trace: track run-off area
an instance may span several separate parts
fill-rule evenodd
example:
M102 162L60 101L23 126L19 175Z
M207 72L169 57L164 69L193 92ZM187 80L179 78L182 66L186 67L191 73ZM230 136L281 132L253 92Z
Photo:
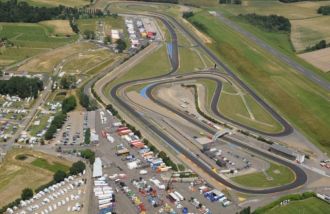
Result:
M247 150L263 158L287 167L294 173L295 178L291 183L279 186L268 188L247 188L234 183L217 173L206 163L195 154L179 143L174 140L158 127L137 111L130 101L128 101L126 96L121 96L125 93L125 89L131 86L143 84L149 85L144 92L145 96L158 105L181 117L183 119L210 134L215 134L217 130L188 115L161 101L153 96L153 90L163 84L202 79L207 79L215 81L217 86L211 101L211 112L218 118L222 119L249 131L266 136L285 136L291 134L293 130L292 126L280 115L232 72L216 55L188 30L173 18L164 14L148 13L139 14L140 15L149 16L161 21L167 29L171 38L171 51L168 55L172 69L166 74L157 77L128 81L119 84L115 84L111 89L109 94L105 94L103 88L112 80L106 81L107 76L102 78L102 84L96 82L95 92L101 99L104 103L110 103L109 99L104 101L103 99L110 96L115 106L129 113L129 116L139 121L152 132L165 142L178 153L182 154L209 175L216 180L229 188L239 192L251 194L266 194L273 193L295 189L305 184L307 180L307 176L303 169L298 165L292 162L283 159L263 150L226 136L222 137L221 140ZM231 119L223 115L218 109L219 100L222 89L222 80L228 78L243 89L247 93L275 119L282 127L282 131L275 133L267 133L247 126ZM226 73L214 72L196 72L185 74L181 74L177 73L179 65L178 42L176 30L183 32L189 38L207 54L209 58L213 60L217 66L223 69ZM128 14L132 16L137 14Z

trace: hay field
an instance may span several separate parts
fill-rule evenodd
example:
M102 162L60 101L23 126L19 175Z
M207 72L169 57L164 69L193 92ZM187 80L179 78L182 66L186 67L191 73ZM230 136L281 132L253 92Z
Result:
M31 57L37 54L50 50L50 49L59 47L72 42L76 40L78 36L64 37L59 37L51 36L51 33L48 28L40 24L24 23L0 23L0 37L5 37L14 43L14 47L2 47L0 50L0 66L6 66L14 63Z
M45 26L49 29L52 34L63 35L74 35L75 33L73 32L71 26L70 28L69 20L49 20L47 21L43 21L39 23Z
M330 48L325 48L327 49L323 49L307 53L301 54L299 56L308 62L325 72L330 72Z
M43 53L32 58L28 61L19 67L18 66L17 71L22 72L22 71L35 72L52 72L54 67L58 64L64 59L72 55L77 54L91 48L92 48L96 47L94 45L90 43L85 42L83 43L78 43L72 44L49 51L45 53Z
M330 1L313 1L299 2L287 4L281 3L276 0L261 1L257 0L251 0L249 1L243 1L243 4L241 6L233 5L222 5L218 8L223 11L229 15L235 15L249 13L255 13L263 15L269 15L274 14L283 16L289 19L292 25L292 29L291 38L295 50L299 52L303 50L307 47L323 39L327 39L329 42L330 36L330 27L328 23L330 22L330 16L322 16L319 14L317 14L317 9L321 6L326 5L330 5Z
M14 200L20 196L21 192L24 188L29 187L34 189L52 180L53 172L49 170L33 165L32 162L40 158L47 160L49 164L54 164L59 163L66 166L70 166L71 162L43 153L27 149L12 149L6 156L3 162L0 166L0 207ZM27 155L27 159L21 160L16 159L17 155L21 154Z

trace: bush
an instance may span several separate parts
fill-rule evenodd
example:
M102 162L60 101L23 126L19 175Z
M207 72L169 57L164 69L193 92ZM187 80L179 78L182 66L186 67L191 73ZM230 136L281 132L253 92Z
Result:
M313 51L323 49L329 46L330 46L330 44L327 44L325 40L321 40L321 41L314 45L315 46L308 47L304 50L307 51Z
M320 14L325 15L330 15L330 5L328 6L322 6L316 11Z
M183 12L183 13L182 17L186 19L190 18L190 17L194 16L194 13L191 11L187 12Z
M73 163L70 169L70 175L76 175L83 172L86 168L86 166L82 161L78 161L78 162Z
M22 161L27 159L27 156L24 154L20 154L16 156L15 159L20 160Z
M22 200L28 200L32 198L33 196L33 190L30 188L26 188L24 189L23 190L21 196Z
M60 170L58 170L53 176L53 178L54 182L58 183L59 182L64 181L64 179L65 179L67 175L64 171Z
M117 46L117 48L120 53L124 51L122 50L125 50L127 46L124 40L120 39L119 38L116 42Z

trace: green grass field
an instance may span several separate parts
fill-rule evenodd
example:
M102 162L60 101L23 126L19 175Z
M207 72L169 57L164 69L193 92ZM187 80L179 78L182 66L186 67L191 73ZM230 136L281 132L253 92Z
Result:
M231 178L234 182L240 185L248 187L257 188L262 188L279 186L290 183L294 180L295 177L292 171L288 168L282 165L278 165L270 162L270 166L266 171L266 173L260 172L253 173L239 176ZM271 176L272 180L266 178Z
M0 60L0 66L5 66L30 57L42 52L44 52L53 48L59 47L72 42L76 40L78 36L64 37L56 37L50 36L50 31L49 33L48 28L40 24L14 23L0 23L0 37L6 37L15 44L15 47L7 48L2 47L0 50L1 57Z
M303 200L297 201L291 201L288 205L275 207L272 209L267 211L267 214L286 214L288 213L293 214L307 213L314 214L328 214L330 210L330 204L317 198L314 197Z
M56 172L60 170L67 172L69 169L69 167L60 163L56 162L50 163L46 160L42 158L38 158L33 161L30 163L34 166L42 168L55 173Z
M165 45L162 46L162 47L151 54L142 61L142 62L135 66L124 75L116 81L116 84L126 81L141 79L153 77L168 73L171 69L171 67L168 56L167 55L167 50Z
M237 90L231 85L227 82L223 82L223 90L220 96L219 111L225 116L231 119L258 130L270 133L274 133L282 131L282 126L265 110L249 95L245 94L241 96L237 94ZM216 83L211 80L199 80L198 82L202 83L207 89L206 103L207 109L210 109L210 102L213 96L214 92L216 88ZM254 119L252 119L247 108L248 107ZM245 99L246 103L244 103L243 98Z
M193 20L203 24L207 29L207 33L214 41L210 48L223 60L244 80L272 105L276 108L299 129L303 131L315 144L325 151L330 152L329 130L330 128L330 110L329 94L325 91L303 77L295 71L284 64L265 51L259 48L252 42L217 20L217 19L206 12L202 12L194 15Z
M124 29L125 27L125 25L123 17L118 16L117 18L111 17L100 18L84 19L79 19L78 22L78 26L81 32L83 32L86 30L90 30L95 31L98 23L100 21L104 21L105 25L105 30L108 34L112 28L119 29Z

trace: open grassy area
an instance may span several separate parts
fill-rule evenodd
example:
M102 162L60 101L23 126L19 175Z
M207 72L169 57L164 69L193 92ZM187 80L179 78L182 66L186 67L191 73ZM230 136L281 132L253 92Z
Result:
M147 57L140 63L139 64L135 66L124 75L119 78L116 82L116 84L126 81L135 80L153 77L168 73L171 69L171 67L168 56L167 55L167 50L165 45L163 45L163 46Z
M59 163L62 165L67 167L71 165L71 162L43 153L27 149L13 149L6 155L3 162L0 166L0 207L14 200L20 196L22 190L27 187L34 189L52 180L53 172L39 167L34 166L31 162L33 162L37 158L41 158L46 160L50 163ZM23 155L28 157L22 161L15 157L19 156L18 155Z
M33 161L30 163L34 166L42 168L55 173L56 172L60 170L67 172L68 172L69 168L69 167L58 162L49 163L46 159L40 158L38 158Z
M77 23L78 23L78 26L81 32L83 32L86 30L90 30L95 31L98 23L102 21L103 22L105 23L105 32L109 34L111 33L111 29L124 29L125 27L124 18L120 16L119 16L115 18L113 17L104 17L100 18L84 19L79 19Z
M213 44L208 46L223 60L244 80L272 105L280 111L287 119L308 136L311 141L325 151L330 152L329 130L330 128L330 110L329 94L324 90L308 80L294 70L288 67L267 52L259 48L255 44L233 30L206 12L199 12L193 18L193 20L202 24L206 27L206 31L209 36L213 38Z
M254 100L251 96L244 93L240 95L236 88L235 88L227 82L223 82L223 89L221 94L218 108L221 113L228 118L236 121L243 124L261 131L272 133L280 132L282 130L282 126L265 110ZM210 109L210 103L215 91L216 87L216 83L211 80L199 80L198 82L202 83L206 88L206 103L207 109Z
M278 165L274 163L270 162L270 167L264 172L258 172L239 176L231 178L234 182L243 186L257 188L262 188L280 186L286 184L287 184L293 181L295 177L292 171L288 168L282 165Z
M75 33L73 32L69 22L69 20L49 20L47 21L43 21L39 23L47 27L50 33L51 33L54 35L63 35L65 36L70 35L74 35Z
M288 213L293 214L306 213L321 214L325 214L329 213L330 208L330 204L317 198L313 197L307 199L298 201L291 201L288 205L282 206L277 206L267 211L267 214L286 214Z
M115 58L115 54L106 49L91 49L75 55L70 58L63 66L63 67L62 71L67 73L76 74L85 73L90 70L99 65L100 64L104 63L104 62Z
M55 66L64 60L68 63L72 56L73 57L77 55L81 54L89 50L97 48L96 47L96 45L90 43L84 42L80 42L82 43L76 43L68 45L38 55L33 57L21 66L17 68L18 71L41 72L52 72Z
M8 48L2 47L0 50L0 66L5 66L30 57L42 52L44 52L53 48L59 47L72 42L76 40L78 36L64 37L59 37L51 36L52 33L50 32L48 27L46 27L41 24L19 23L0 23L0 37L5 37L9 39L16 46Z

